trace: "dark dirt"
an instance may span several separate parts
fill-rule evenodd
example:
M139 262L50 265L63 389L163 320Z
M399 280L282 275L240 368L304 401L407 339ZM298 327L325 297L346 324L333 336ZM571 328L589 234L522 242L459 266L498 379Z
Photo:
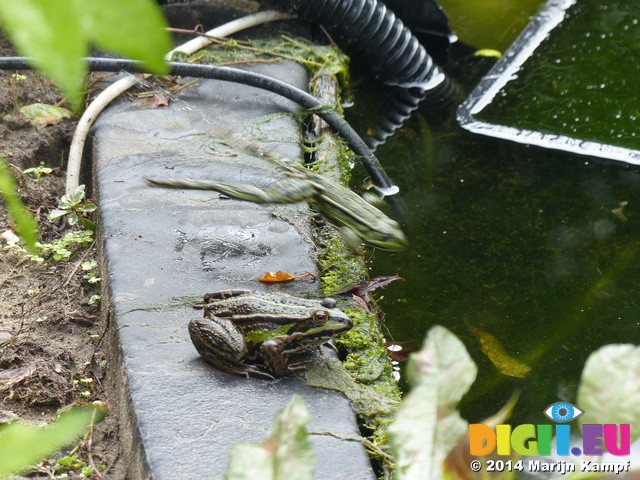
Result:
M57 261L46 257L44 262L32 262L23 253L5 249L7 243L0 239L0 424L17 418L38 423L54 418L59 411L71 405L98 401L105 402L111 413L106 420L96 426L92 434L36 467L28 478L55 478L62 473L67 473L69 478L83 478L78 471L56 471L56 459L72 453L79 461L104 468L89 478L121 480L125 478L125 461L120 452L116 402L111 400L108 389L104 388L108 343L103 339L107 326L100 307L89 305L90 296L100 294L99 287L84 280L81 263L97 259L95 245L77 247L68 261ZM35 72L19 72L27 77L16 80L10 71L0 71L0 154L6 161L19 187L19 195L40 223L40 243L51 243L61 239L65 233L81 228L68 226L63 219L54 222L47 220L47 213L57 206L64 191L64 164L75 125L75 120L67 119L45 127L32 125L16 108L37 102L64 106L64 98L50 82ZM41 162L54 170L39 181L22 173L24 169L38 166ZM0 235L13 227L4 205L0 199ZM15 55L8 41L0 36L0 56Z

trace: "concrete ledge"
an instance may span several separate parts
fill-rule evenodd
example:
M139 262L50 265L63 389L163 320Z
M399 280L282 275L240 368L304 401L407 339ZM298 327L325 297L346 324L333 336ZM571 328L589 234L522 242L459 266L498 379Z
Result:
M282 171L269 162L226 149L211 129L235 125L247 136L291 158L300 157L298 125L282 113L298 112L298 106L264 91L229 83L202 80L185 91L167 108L141 110L133 103L123 101L104 114L95 125L93 150L95 195L98 202L113 338L118 357L110 367L111 380L125 401L130 429L123 438L129 438L131 479L167 479L222 478L233 442L262 442L276 413L297 393L302 396L313 418L309 429L358 434L356 422L348 401L337 392L307 387L297 376L271 381L239 377L216 370L201 359L188 338L187 322L200 314L189 305L200 300L204 293L231 287L267 290L255 280L266 271L283 270L294 272L316 271L305 222L286 222L282 217L308 219L307 206L290 206L274 217L274 206L225 199L212 192L170 190L148 187L144 178L206 178L266 185L281 177ZM317 460L315 479L375 479L363 445L326 436L312 436ZM305 89L308 77L303 69L295 63L283 63L255 68ZM272 287L292 294L315 291L317 284L303 282Z

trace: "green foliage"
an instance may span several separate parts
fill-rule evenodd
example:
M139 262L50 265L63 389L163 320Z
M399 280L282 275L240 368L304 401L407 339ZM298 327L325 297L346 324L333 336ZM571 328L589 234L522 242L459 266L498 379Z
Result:
M36 242L33 254L29 252L18 244L14 242L9 242L3 249L23 254L32 261L40 263L44 262L46 256L51 255L54 261L68 261L73 253L73 248L75 244L87 244L93 242L93 232L88 230L67 232L61 240L51 243L44 243ZM97 283L100 279L95 280L97 281L89 283Z
M388 431L396 462L396 480L428 478L435 480L442 478L442 464L450 450L454 448L467 432L468 423L461 418L455 407L471 386L477 376L477 368L460 340L444 327L436 326L429 331L421 350L411 355L407 368L407 378L412 388L411 392L406 395Z
M97 307L100 305L101 299L101 295L92 295L89 300L88 303L90 305Z
M23 170L23 173L28 175L32 174L36 182L39 182L42 176L49 174L53 171L51 168L45 166L44 162L42 160L38 167L33 167Z
M605 345L591 354L587 360L583 370L576 403L586 412L578 419L581 424L628 424L635 425L640 424L640 370L640 347L628 344ZM640 436L638 429L632 430L631 443Z
M310 419L309 414L301 398L295 393L290 403L286 406L276 415L269 436L262 444L237 443L233 445L227 470L225 474L225 480L248 480L256 478L278 480L308 480L312 478L315 463L313 451L306 427Z
M58 208L53 210L49 213L48 218L52 221L67 215L69 225L75 225L80 221L89 230L94 231L96 227L92 221L86 218L83 214L96 211L96 205L90 200L85 200L85 185L80 185L76 190L68 194L63 195L60 201Z
M93 242L93 232L89 230L77 231L67 232L61 240L50 244L40 244L43 252L51 252L54 261L68 261L73 253L71 249L75 244L85 245Z
M16 108L19 108L19 104L18 83L23 80L27 79L27 76L16 72L11 75L11 82L12 90L14 98L14 104Z
M6 478L10 475L21 471L50 456L60 449L72 443L81 435L88 425L102 421L105 415L104 411L98 408L76 407L63 414L57 419L44 428L33 427L20 422L15 422L0 430L0 478Z
M101 278L97 277L93 270L97 265L97 261L91 261L89 262L83 262L81 265L82 270L87 272L83 277L88 283L92 284L96 284L100 282Z
M15 182L7 167L6 161L0 156L0 194L3 198L9 212L17 228L17 233L23 238L28 249L33 253L36 251L36 243L38 239L38 227L37 223L31 214L26 208L18 196L17 193Z
M111 0L107 2L99 0L22 0L18 2L0 1L0 21L20 53L33 58L34 65L57 83L69 96L73 105L79 106L83 90L83 81L87 68L83 58L89 54L91 43L95 43L100 48L143 61L152 72L160 74L167 73L168 69L162 57L171 47L171 37L165 30L167 23L159 7L151 0Z

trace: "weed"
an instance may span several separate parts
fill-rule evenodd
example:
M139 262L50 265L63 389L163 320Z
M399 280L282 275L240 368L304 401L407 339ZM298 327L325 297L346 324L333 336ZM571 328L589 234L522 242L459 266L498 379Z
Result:
M40 182L40 180L43 175L50 174L53 170L45 165L43 161L41 161L38 167L34 167L23 170L23 173L28 175L32 174L36 182Z
M55 220L62 217L67 216L68 225L76 225L79 221L89 230L94 231L96 227L95 223L86 218L84 214L90 213L96 211L96 205L90 200L85 199L85 185L80 185L76 190L70 193L63 195L60 201L58 208L51 211L48 216L49 220Z

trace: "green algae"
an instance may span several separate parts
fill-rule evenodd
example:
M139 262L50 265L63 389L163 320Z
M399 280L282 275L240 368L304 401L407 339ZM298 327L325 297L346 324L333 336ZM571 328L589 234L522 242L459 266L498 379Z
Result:
M334 75L338 80L342 89L346 92L349 84L349 57L339 50L333 47L311 44L306 40L283 36L264 39L252 40L241 43L235 40L229 40L222 43L210 46L191 55L187 55L182 52L173 53L172 61L222 65L252 64L286 60L291 60L301 64L309 70L312 76L323 74Z
M340 391L349 399L358 419L363 435L367 436L374 448L368 448L370 456L378 466L382 476L389 479L393 468L386 429L400 403L400 390L392 375L392 365L386 351L384 338L378 321L378 315L365 310L361 307L340 305L342 309L351 317L354 323L354 328L333 339L339 350L345 357L343 363L335 359L309 366L304 376L308 385ZM366 250L362 246L357 255L348 247L335 229L325 224L319 224L314 230L322 290L325 295L335 295L367 282L368 276L363 254ZM316 140L312 168L317 172L345 185L349 184L351 177L350 153L344 143L320 128L314 133L321 135ZM332 91L331 86L318 87L320 75L311 87L315 95L320 90ZM337 83L337 79L325 76L322 82L332 81ZM326 96L319 96L328 103ZM337 103L337 98L330 103Z

